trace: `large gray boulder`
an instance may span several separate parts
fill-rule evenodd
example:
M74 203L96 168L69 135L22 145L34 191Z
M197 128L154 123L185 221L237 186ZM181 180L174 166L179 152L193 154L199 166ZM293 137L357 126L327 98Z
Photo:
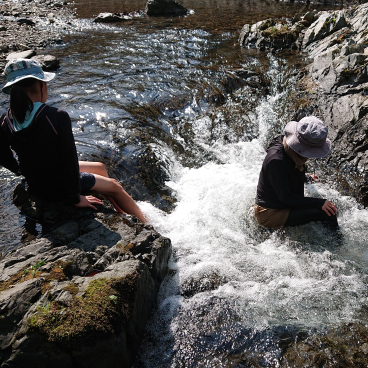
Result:
M99 205L99 213L88 210L66 209L58 205L50 217L52 205L39 202L33 197L28 197L19 189L15 200L19 206L40 221L46 216L53 224L47 233L40 238L27 240L24 246L5 255L0 261L0 368L37 367L71 368L88 366L102 368L131 367L139 348L145 330L145 326L154 308L159 287L168 270L168 262L171 252L170 240L161 236L149 225L142 224L135 217L118 215L108 208ZM32 212L32 208L38 206L39 210Z
M183 6L177 2L173 0L148 0L146 6L146 14L149 16L183 16L187 15L189 11Z

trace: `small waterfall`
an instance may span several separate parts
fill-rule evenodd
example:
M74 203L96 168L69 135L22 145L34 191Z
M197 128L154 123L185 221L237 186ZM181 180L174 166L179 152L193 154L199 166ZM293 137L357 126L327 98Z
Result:
M225 144L220 140L208 145L212 124L208 117L192 118L192 128L196 135L196 140L208 149L217 159L196 168L188 168L177 165L168 184L177 194L178 203L171 214L164 213L145 203L141 204L155 227L172 240L174 252L170 265L170 272L161 290L157 310L150 324L139 364L146 367L192 367L197 366L216 367L229 366L242 354L262 356L263 367L278 366L282 342L304 332L346 322L359 321L358 312L367 299L366 273L367 261L365 230L368 220L368 211L359 207L353 198L342 196L327 182L306 186L306 195L329 198L337 204L343 240L340 245L330 232L317 223L271 232L260 228L255 222L252 210L260 168L265 154L264 148L268 138L280 130L280 108L293 85L292 79L282 92L273 78L273 93L259 104L254 113L254 123L259 127L259 137L250 141ZM281 65L273 58L269 74L280 76Z

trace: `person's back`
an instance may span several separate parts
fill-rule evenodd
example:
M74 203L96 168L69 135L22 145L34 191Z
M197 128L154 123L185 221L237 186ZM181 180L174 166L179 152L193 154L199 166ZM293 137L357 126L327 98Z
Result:
M283 136L280 135L274 138L267 149L267 154L264 160L258 182L256 200L256 204L267 208L280 209L285 207L285 202L287 202L287 198L283 199L280 193L286 193L285 196L288 197L290 192L299 196L303 196L304 190L304 184L305 170L300 171L295 169L295 163L285 152L283 144ZM283 190L279 190L280 186Z
M42 198L56 200L65 200L74 203L80 191L78 161L73 135L71 133L71 124L70 119L67 113L52 107L42 104L37 111L33 120L26 128L20 130L16 130L14 125L13 117L10 110L1 117L1 129L0 134L4 134L11 147L17 153L21 173L25 177L31 192Z

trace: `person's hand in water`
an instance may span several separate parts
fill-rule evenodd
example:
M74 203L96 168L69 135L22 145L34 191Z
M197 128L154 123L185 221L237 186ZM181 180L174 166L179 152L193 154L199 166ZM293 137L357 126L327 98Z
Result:
M337 210L334 204L331 202L327 200L326 200L323 206L322 205L322 209L328 216L335 215L336 215L337 211Z
M78 204L74 204L75 207L82 208L93 208L94 210L98 210L97 209L93 204L102 204L102 201L99 199L93 196L86 196L80 195L80 201Z
M307 176L308 174L310 180L312 183L318 181L318 176L314 174L307 173Z

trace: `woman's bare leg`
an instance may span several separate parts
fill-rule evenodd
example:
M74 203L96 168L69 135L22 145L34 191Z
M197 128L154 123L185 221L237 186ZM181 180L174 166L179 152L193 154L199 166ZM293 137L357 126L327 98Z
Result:
M91 189L106 196L110 196L120 209L121 209L127 213L134 215L143 223L147 223L147 220L143 214L138 206L133 199L123 188L115 179L109 178L96 174L95 175L96 181L95 186Z
M104 164L100 162L95 162L79 161L79 168L80 172L86 172L99 175L104 177L109 178L109 176L106 168ZM113 206L118 213L125 213L116 203L111 196L107 195L104 195L105 198L110 201Z
M109 177L107 170L104 164L100 162L95 162L79 161L79 171L82 172L86 172L94 174L97 174L105 177Z

